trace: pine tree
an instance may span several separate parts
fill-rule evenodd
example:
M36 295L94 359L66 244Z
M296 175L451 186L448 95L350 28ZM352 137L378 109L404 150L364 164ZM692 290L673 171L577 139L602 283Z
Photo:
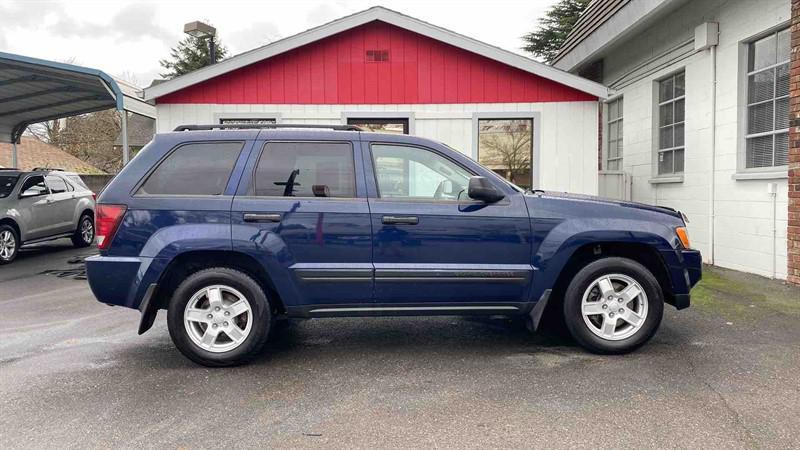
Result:
M188 36L180 41L177 46L171 49L169 59L163 59L159 61L159 64L168 71L159 75L164 78L171 79L186 74L203 67L208 66L211 62L209 47L209 37L200 37ZM221 44L218 38L215 41L216 57L217 61L222 60L227 54L227 49Z
M539 22L538 29L523 36L522 38L527 44L522 48L536 57L540 57L546 62L552 62L581 14L589 4L591 0L561 0L552 7Z

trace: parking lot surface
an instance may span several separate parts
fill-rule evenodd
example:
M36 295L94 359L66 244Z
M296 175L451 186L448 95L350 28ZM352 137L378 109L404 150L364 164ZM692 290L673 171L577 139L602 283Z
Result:
M96 303L73 258L93 253L92 249L74 250L64 241L24 250L14 264L0 268L0 427L0 445L4 448L170 447L203 448L222 445L234 448L271 447L542 447L797 448L800 444L800 290L762 278L719 269L706 272L704 281L693 293L694 306L682 312L668 306L660 331L651 343L632 355L611 357L588 354L555 331L532 336L520 322L506 319L430 318L322 319L294 322L276 332L263 355L246 367L209 369L192 364L171 345L162 311L152 331L137 337L138 312Z

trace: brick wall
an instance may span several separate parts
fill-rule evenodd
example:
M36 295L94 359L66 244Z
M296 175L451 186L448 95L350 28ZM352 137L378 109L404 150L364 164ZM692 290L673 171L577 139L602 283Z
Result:
M796 284L800 284L800 0L792 0L791 50L790 115L790 139L788 181L788 202L787 257L788 268L787 281Z

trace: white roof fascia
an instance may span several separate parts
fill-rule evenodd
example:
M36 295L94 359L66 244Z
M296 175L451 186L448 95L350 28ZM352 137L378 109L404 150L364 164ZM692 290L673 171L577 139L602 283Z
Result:
M411 31L497 61L604 99L609 96L609 90L603 85L500 48L476 40L382 7L374 7L249 51L212 65L144 89L144 100L148 101L280 54L370 22L377 20Z
M572 71L596 55L601 51L631 32L632 28L638 23L653 16L670 4L674 0L637 0L628 3L611 17L596 30L584 39L569 52L558 56L553 63L553 66L561 70Z

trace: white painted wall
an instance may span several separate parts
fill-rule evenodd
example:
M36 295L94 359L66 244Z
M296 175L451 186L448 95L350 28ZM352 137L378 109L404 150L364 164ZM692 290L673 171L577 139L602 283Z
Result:
M473 143L473 114L478 113L530 113L541 119L534 123L535 132L534 141L538 140L539 155L533 157L540 162L540 177L539 188L551 190L590 194L597 194L598 179L597 168L598 102L583 102L472 104L357 105L275 105L157 104L157 128L159 132L167 132L182 124L207 124L218 123L220 116L242 114L253 116L262 113L266 118L278 113L283 123L302 123L337 124L342 123L342 113L355 112L360 113L369 112L382 113L393 112L413 114L413 129L415 135L440 141L476 159Z
M715 212L714 263L721 266L769 276L785 279L787 274L786 241L788 197L786 173L773 179L737 180L737 156L744 144L744 88L745 44L753 38L790 21L790 2L786 0L706 0L687 2L650 26L641 34L619 44L604 56L604 84L618 91L624 97L624 170L633 176L633 200L678 208L688 215L690 236L694 246L700 249L707 261L710 253L711 120L711 64L710 49L692 53L693 43L677 48L694 37L694 27L706 21L718 22L720 32L717 52L716 165L713 177L716 191ZM654 101L654 88L657 80L682 69L686 72L686 132L685 171L682 182L654 184L650 180L656 176L654 158L654 116L657 105ZM773 197L767 193L767 183L777 183L776 214L773 221ZM777 229L777 239L773 239L773 222Z

